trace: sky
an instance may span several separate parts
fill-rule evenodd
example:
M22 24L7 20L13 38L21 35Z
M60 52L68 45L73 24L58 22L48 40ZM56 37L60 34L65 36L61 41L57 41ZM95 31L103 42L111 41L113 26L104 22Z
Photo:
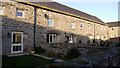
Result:
M99 1L95 0L97 1L93 0L88 0L90 1L86 0L55 0L60 3L68 6L76 9L89 14L97 17L103 21L105 22L109 22L118 21L118 0L109 0L109 3L108 0L101 0Z

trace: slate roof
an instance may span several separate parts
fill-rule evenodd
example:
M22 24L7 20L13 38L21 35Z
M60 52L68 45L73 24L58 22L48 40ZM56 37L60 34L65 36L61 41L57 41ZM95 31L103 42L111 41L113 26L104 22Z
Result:
M36 5L45 6L45 7L57 10L71 14L75 15L86 18L91 20L98 21L94 23L105 24L104 22L95 16L88 14L84 12L78 10L64 5L56 2L29 2L35 4ZM93 11L94 11L94 10L93 9Z
M106 24L110 27L113 27L120 26L120 21L115 21L117 22L109 22Z

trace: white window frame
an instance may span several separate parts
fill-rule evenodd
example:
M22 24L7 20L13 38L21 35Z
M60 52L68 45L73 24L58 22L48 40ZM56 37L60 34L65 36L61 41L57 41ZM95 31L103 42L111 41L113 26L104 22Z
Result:
M70 25L72 29L75 29L75 23L71 23L71 25Z
M57 41L57 35L55 34L49 34L49 38L49 43L56 43ZM51 36L52 36L52 40L51 42L50 39L51 40L50 37ZM55 39L54 37L55 35Z
M4 7L0 6L0 15L4 15Z
M21 43L15 44L12 43L11 46L11 53L22 53L23 51L23 32L12 32L12 38L11 42L13 42L13 34L17 33L21 33L22 37L21 35ZM13 51L13 46L21 46L21 51Z
M20 18L24 18L25 16L25 11L20 9L16 9L16 17ZM17 12L21 12L22 14L22 16L17 16Z
M81 23L80 26L80 28L83 28L83 23Z
M104 36L101 36L101 39L104 40Z
M52 19L48 18L48 26L54 26L52 25L54 25L54 21ZM51 25L49 23L50 20L51 24Z

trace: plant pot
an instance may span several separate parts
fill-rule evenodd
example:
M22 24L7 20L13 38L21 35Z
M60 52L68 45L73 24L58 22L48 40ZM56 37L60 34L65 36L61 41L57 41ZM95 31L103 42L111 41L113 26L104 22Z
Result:
M36 53L34 52L36 51L31 51L32 54Z

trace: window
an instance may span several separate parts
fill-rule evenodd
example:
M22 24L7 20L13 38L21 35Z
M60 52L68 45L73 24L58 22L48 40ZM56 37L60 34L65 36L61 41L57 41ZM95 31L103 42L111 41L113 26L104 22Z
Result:
M80 27L83 27L83 23L81 23Z
M69 38L69 43L75 43L76 41L76 37L74 35L70 35Z
M70 27L73 29L75 29L75 24L73 23L71 23Z
M59 40L56 38L58 38L56 34L48 34L47 38L49 43L55 43Z
M22 18L24 17L24 10L17 9L16 12L16 16Z
M53 26L53 20L52 19L48 19L48 26Z
M13 44L22 43L21 41L22 37L22 34L20 33L14 33L13 36Z
M0 6L0 15L3 15L3 8L4 7Z

